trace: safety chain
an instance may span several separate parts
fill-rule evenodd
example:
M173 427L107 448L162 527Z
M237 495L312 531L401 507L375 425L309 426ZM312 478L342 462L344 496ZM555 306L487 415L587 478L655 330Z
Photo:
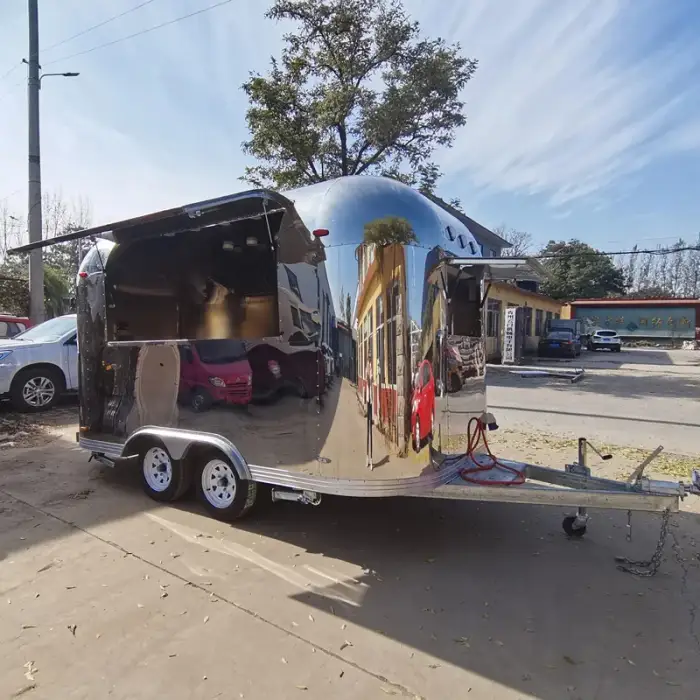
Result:
M662 514L662 520L659 538L656 547L655 551L650 560L634 561L624 557L616 557L617 567L620 571L641 577L653 577L657 572L660 566L662 556L668 533L670 518L670 509L665 509Z

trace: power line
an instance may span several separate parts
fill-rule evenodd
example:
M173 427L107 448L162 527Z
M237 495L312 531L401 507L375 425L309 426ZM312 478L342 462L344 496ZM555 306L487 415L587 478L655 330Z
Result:
M700 251L700 246L685 246L673 248L641 249L621 251L600 251L592 250L588 252L564 253L553 253L536 255L530 256L526 255L526 257L537 259L564 259L578 257L599 257L603 256L608 257L626 255L648 254L653 255L671 255L679 252L696 251Z
M145 6L155 1L153 0L146 0L131 8L109 18L97 24L91 26L69 37L51 45L43 50L44 52L49 51L84 35L138 10Z
M230 3L233 0L223 0L215 4L190 13L148 28L120 38L110 41L82 51L53 60L44 65L50 65L90 53L122 42L154 31L204 13Z
M22 65L22 62L20 62L14 65L0 77L0 81L4 80L12 74L18 68Z

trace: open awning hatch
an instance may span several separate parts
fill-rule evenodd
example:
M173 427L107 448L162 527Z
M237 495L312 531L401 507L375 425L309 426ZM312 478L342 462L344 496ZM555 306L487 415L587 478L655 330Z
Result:
M545 268L536 260L532 258L454 258L446 260L447 265L453 269L467 272L472 268L475 273L483 271L483 278L485 282L533 281L543 281L547 276Z
M100 226L88 228L21 246L8 251L11 254L23 253L61 243L93 237L110 238L119 243L135 238L173 235L179 232L201 229L211 226L280 213L289 210L293 210L293 203L278 193L263 189L257 189L161 211L134 218Z

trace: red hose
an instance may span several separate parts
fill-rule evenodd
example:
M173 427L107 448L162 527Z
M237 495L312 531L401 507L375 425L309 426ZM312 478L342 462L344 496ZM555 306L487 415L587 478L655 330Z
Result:
M480 485L491 485L502 486L521 485L526 482L523 472L499 462L490 449L486 436L486 427L480 418L473 417L469 420L467 432L468 442L466 454L476 466L459 470L462 479L468 482ZM472 477L469 475L492 470L495 466L515 475L515 479L507 481L491 480L485 480ZM486 451L491 460L490 464L481 465L477 462L474 452L482 440Z

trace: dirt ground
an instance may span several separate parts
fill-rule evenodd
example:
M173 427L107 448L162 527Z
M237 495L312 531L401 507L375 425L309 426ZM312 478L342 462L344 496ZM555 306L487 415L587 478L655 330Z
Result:
M634 514L631 543L626 540L626 513L594 511L586 537L575 541L563 536L560 508L434 501L427 499L327 499L317 508L288 504L272 505L233 527L208 519L193 502L161 508L141 493L136 474L92 464L75 445L75 407L69 402L57 412L17 424L14 415L0 411L0 492L0 697L45 698L363 698L539 698L543 700L696 699L700 666L700 498L686 500L673 522L660 573L647 580L616 571L614 556L649 557L658 539L659 516ZM494 452L558 467L575 458L577 426L567 431L566 415L537 432L515 408L523 406L545 411L551 395L576 414L581 396L546 383L536 388L512 376L493 379L489 401L514 405L496 412L502 428L491 436ZM627 440L613 445L613 461L591 461L596 474L627 474L648 451L633 447L642 433L652 433L650 443L666 443L674 425L628 423ZM632 370L619 369L599 399L607 411L613 401L634 418L635 402L624 404ZM656 464L653 474L686 474L696 460L683 449ZM591 438L603 442L608 419L589 422ZM666 394L682 391L672 378L659 384ZM699 380L691 364L682 381L686 388ZM596 400L586 378L575 390ZM28 433L9 441L1 435Z

